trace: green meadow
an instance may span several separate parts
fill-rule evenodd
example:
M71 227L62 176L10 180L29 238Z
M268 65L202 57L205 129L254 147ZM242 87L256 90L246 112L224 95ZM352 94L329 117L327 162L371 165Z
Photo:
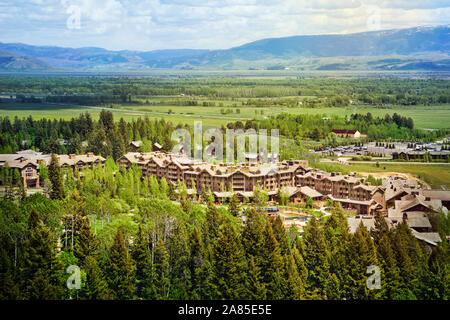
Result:
M429 165L417 163L399 164L381 164L378 168L375 163L342 165L340 164L328 164L321 163L314 165L318 168L329 171L339 171L345 173L355 172L374 173L388 173L390 172L407 173L411 174L420 179L428 183L433 188L439 189L442 185L449 189L450 189L450 165Z
M383 109L371 106L325 107L312 108L279 106L259 107L247 106L235 101L207 100L224 106L206 106L152 105L120 105L107 109L113 112L116 120L122 117L127 121L147 116L151 119L158 119L163 118L176 124L191 124L195 121L201 120L204 125L213 126L225 125L230 122L253 119L260 120L267 117L285 112L292 114L321 114L325 116L348 116L356 112L364 114L370 112L374 116L382 116L396 113L413 119L416 128L426 128L435 129L450 128L450 104L423 106L394 106L390 108ZM19 117L26 117L30 115L37 119L44 118L69 119L87 111L91 113L94 119L98 118L99 113L103 107L87 107L52 104L0 104L0 116Z

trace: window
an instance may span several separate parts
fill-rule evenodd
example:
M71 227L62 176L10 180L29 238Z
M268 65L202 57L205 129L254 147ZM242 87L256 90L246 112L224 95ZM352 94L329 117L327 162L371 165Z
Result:
M29 167L27 167L25 171L26 175L27 178L32 177L34 174L33 168Z

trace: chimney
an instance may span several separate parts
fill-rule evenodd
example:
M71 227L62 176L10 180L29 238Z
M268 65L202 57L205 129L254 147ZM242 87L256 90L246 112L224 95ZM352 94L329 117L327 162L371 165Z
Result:
M87 155L87 157L91 158L94 157L93 153L92 152L88 152Z
M69 154L69 159L75 159L76 155L74 154Z

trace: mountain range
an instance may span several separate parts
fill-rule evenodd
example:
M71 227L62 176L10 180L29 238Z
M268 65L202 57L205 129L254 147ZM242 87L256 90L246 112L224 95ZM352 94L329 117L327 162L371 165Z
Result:
M349 34L307 35L266 39L260 40L225 50L207 50L185 49L161 50L144 52L140 51L112 51L96 47L68 48L49 46L35 46L18 43L0 43L0 71L15 72L44 71L108 71L170 69L213 69L217 70L250 69L276 70L281 69L304 70L423 70L450 71L450 26L439 26L375 31Z

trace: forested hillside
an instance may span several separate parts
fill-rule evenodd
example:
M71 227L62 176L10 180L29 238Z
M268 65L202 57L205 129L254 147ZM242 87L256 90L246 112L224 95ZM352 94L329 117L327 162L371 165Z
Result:
M48 170L46 181L50 189L51 199L39 194L25 197L20 188L9 185L4 199L0 200L0 299L275 299L449 299L449 248L447 242L442 242L431 253L416 240L405 223L389 230L383 217L377 215L375 229L369 233L364 227L359 227L355 234L349 234L346 215L337 204L331 216L326 219L312 218L300 239L296 227L286 231L279 217L273 220L268 219L253 209L246 210L245 224L237 214L239 207L233 200L228 208L214 206L211 196L207 196L206 205L190 203L182 183L177 195L164 179L158 183L154 178L141 180L141 170L135 167L128 171L120 170L111 158L101 167L72 174L72 170L62 172L54 158ZM64 270L71 265L78 265L82 271L82 283L80 292L67 289L65 283L68 276ZM383 290L368 290L366 269L370 265L379 265L382 271ZM434 223L443 236L449 231L449 218L441 214L434 217ZM179 198L180 203L168 200ZM6 177L6 181L12 181L12 177Z

